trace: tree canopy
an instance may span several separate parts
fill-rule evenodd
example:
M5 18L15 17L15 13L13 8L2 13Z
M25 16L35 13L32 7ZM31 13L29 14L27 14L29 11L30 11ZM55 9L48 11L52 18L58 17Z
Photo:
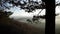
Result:
M38 3L38 0L37 1L29 0L31 1L27 0L25 1L23 0L0 0L0 10L3 9L10 9L11 7L18 6L16 7L20 6L18 7L25 10L29 10L25 12L31 12L36 9L45 9L46 5L45 7L45 2L43 1L39 1ZM55 6L60 5L60 3L56 4L57 5ZM27 3L27 1L28 1L28 2Z
M39 15L43 9L47 9L46 8L45 3L43 0L40 1L36 0L38 1L30 0L25 0L27 1L23 0L0 0L0 10L4 10L3 11L6 9L10 10L9 9L14 7L16 7L14 6L21 8L20 11L21 9L26 10L24 11L29 13L32 12L37 9L42 9L38 14ZM60 5L60 3L56 2L55 7Z

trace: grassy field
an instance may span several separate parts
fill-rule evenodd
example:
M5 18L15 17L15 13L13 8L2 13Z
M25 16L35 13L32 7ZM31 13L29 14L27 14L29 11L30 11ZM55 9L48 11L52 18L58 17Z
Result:
M60 34L60 16L56 16L55 23L55 31L56 29L55 33L57 34ZM43 30L44 32L45 28L45 20L43 19L42 18L41 23L37 24L35 24L27 23L37 28L39 28ZM17 19L17 21L21 21L26 23L27 22L26 19L30 19L32 18L28 18L24 17L26 18Z
M60 16L58 16L56 17L56 21L55 25L56 27L55 26L56 34L60 34Z
M15 20L7 18L8 17L4 17L0 18L0 34L2 33L3 34L44 34L44 30L42 28L38 28L33 26L30 24L22 22L19 22Z
M22 18L22 19L15 20L4 17L5 18L0 18L0 31L3 32L7 32L5 33L10 32L8 34L12 33L11 34L13 33L18 34L45 34L45 20L44 19L40 22L42 23L37 24L33 24L24 22L20 22L20 20L22 21L27 19L25 18L26 19ZM54 33L59 34L60 34L60 16L57 16L56 19L56 25L55 23L56 29L55 27L56 32Z

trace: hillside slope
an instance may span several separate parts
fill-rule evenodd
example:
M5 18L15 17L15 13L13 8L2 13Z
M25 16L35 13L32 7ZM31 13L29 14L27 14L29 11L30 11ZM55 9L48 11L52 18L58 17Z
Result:
M5 34L44 34L44 30L34 27L26 23L20 22L18 22L14 20L7 17L1 17L0 20L0 32L3 34L7 33ZM4 32L5 32L5 33L4 33Z

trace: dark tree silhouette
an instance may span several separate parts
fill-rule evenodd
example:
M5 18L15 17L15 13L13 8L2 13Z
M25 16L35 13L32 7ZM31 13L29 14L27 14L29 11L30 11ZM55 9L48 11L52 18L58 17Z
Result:
M55 0L46 0L45 2L47 7L46 8L46 25L45 30L46 28L45 33L45 34L55 34ZM48 32L49 33L47 33L47 32Z

